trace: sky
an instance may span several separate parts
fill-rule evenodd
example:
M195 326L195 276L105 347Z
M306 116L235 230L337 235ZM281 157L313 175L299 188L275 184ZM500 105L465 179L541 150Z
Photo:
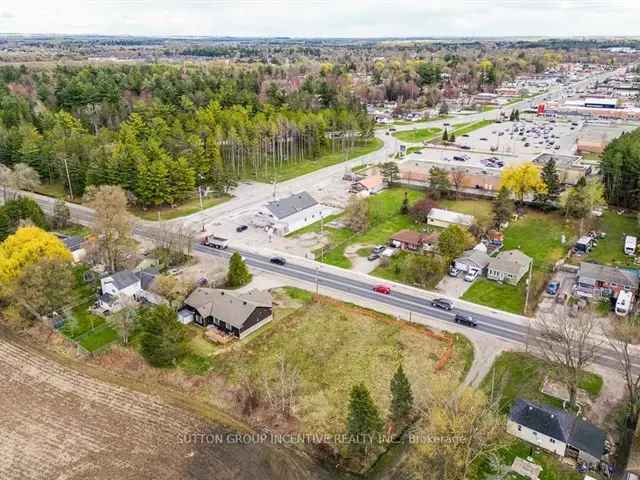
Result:
M0 0L0 33L42 33L127 35L266 36L325 37L494 36L640 36L640 0Z

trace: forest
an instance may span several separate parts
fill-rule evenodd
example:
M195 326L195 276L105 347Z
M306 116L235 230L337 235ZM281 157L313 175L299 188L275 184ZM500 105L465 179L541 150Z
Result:
M24 66L5 66L0 69L0 163L9 166L22 162L34 168L44 182L63 184L69 196L79 198L89 185L113 184L123 186L129 193L133 202L142 206L174 205L192 196L196 187L208 187L218 192L226 192L240 179L264 176L289 163L312 161L324 154L346 150L373 137L373 126L360 102L330 76L307 76L298 88L290 88L283 71L271 66L240 66L109 65L76 67L58 66L53 69L30 69Z
M640 128L622 135L607 146L602 156L601 167L605 189L605 195L609 204L636 210L640 202Z

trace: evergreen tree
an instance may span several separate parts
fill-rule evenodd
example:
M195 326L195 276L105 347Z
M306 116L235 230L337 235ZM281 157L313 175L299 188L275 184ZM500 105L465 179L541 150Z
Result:
M448 130L445 128L443 132L442 138L443 142L447 142L449 141Z
M410 383L403 370L402 365L400 365L394 375L390 384L390 388L392 396L390 410L391 419L395 422L401 421L407 418L413 407L413 397Z
M186 338L184 326L177 319L176 312L166 304L143 309L139 313L139 323L142 331L141 342L141 353L152 366L159 367L168 367L174 365L186 352Z
M227 277L227 286L233 288L241 287L251 282L252 278L252 275L248 269L246 263L238 252L234 252L230 259Z
M511 198L511 193L504 185L499 191L497 196L493 203L493 208L494 224L497 228L501 228L501 226L510 220L513 214L515 208L515 204Z
M390 161L382 164L381 168L381 172L384 179L388 184L392 184L398 178L399 174L399 168L396 162Z
M408 192L405 191L403 200L402 205L400 211L401 214L405 215L409 213L409 207Z
M449 136L449 142L451 143L455 143L456 139L455 134L452 132Z
M547 161L542 170L541 175L542 180L545 186L545 190L536 195L536 199L544 203L556 200L560 192L560 180L555 160L552 158Z
M377 407L373 401L368 390L364 384L361 383L352 387L350 396L349 409L347 421L347 433L351 442L350 446L353 451L362 456L366 457L372 446L378 442L378 435L383 431L384 423Z

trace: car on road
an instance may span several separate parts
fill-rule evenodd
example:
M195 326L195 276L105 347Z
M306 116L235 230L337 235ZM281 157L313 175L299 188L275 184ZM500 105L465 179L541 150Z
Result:
M380 284L373 287L373 290L374 292L388 295L391 293L391 289L389 286Z
M461 161L462 162L466 161L466 159L464 157L456 155L454 155L453 158L453 160L457 161Z
M477 324L471 315L463 314L459 313L455 315L454 320L456 323L472 327L477 327L478 324Z
M529 147L530 146L530 142L529 144L528 142L524 144L524 147Z
M481 137L480 140L481 141L487 141L489 140L485 137Z
M546 292L548 294L554 296L558 293L560 285L560 283L556 281L552 281L547 285Z
M236 228L236 232L240 233L245 231L249 228L248 227L247 225L241 225Z
M475 281L479 274L479 271L477 270L473 270L469 272L464 276L464 281L467 282L471 282Z
M431 301L431 305L432 307L441 309L449 311L453 309L453 304L447 299L441 298L437 298Z
M380 258L380 255L377 253L371 253L367 258L368 261L374 261Z
M460 148L466 150L470 150L471 148L471 147L467 145L464 145L460 146Z
M275 257L271 257L269 262L277 265L284 266L286 263L286 259L282 257L277 256Z

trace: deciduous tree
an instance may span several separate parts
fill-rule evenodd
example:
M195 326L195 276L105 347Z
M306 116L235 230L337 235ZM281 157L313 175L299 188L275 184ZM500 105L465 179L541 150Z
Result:
M515 196L519 202L523 202L526 195L531 194L538 194L545 191L545 185L542 179L540 168L532 163L528 162L518 166L504 168L501 178L501 185L509 189Z

